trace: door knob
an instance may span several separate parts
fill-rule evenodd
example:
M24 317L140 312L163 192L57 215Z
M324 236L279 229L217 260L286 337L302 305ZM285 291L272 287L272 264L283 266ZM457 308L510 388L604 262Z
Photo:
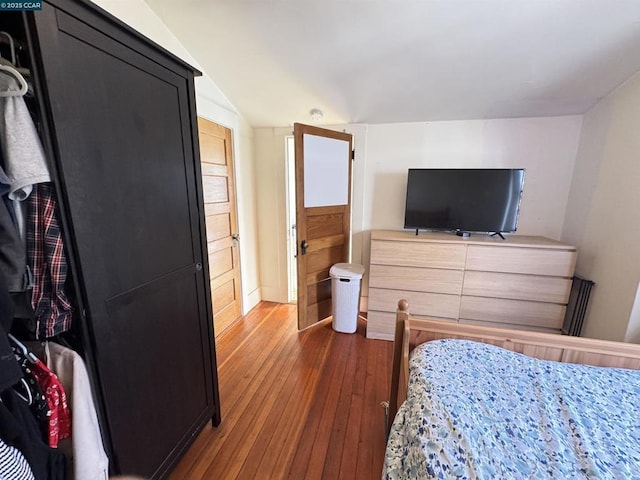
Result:
M233 246L237 246L239 239L239 234L237 233L232 233L231 236L233 244Z
M301 254L304 255L306 254L306 251L308 247L308 242L307 244L306 240L302 240L300 245L301 249Z

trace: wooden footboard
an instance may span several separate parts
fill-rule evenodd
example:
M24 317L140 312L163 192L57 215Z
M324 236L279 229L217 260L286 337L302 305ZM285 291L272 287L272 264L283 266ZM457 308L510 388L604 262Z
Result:
M406 399L409 370L409 353L419 344L437 339L454 338L472 340L495 345L540 359L607 367L616 367L640 370L640 345L553 334L481 326L420 318L410 317L408 302L400 299L398 305L394 343L394 351L390 394L388 427L390 428L399 405Z

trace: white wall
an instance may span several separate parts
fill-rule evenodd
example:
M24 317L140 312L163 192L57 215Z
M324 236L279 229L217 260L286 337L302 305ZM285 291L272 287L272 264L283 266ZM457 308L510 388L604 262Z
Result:
M238 216L240 235L240 258L242 274L242 294L243 314L252 308L261 300L259 284L256 214L255 179L253 169L253 130L246 122L207 74L203 71L203 76L195 79L197 111L198 115L232 129L233 134ZM93 0L96 4L186 62L201 70L197 62L148 5L143 0Z
M557 239L561 234L581 126L581 116L566 117L460 121L369 125L367 138L367 172L365 198L365 229L402 229L404 220L404 208L407 168L526 168L525 182L518 228L518 234L542 235Z
M352 230L354 235L353 261L368 265L371 229L403 229L404 205L407 169L411 167L475 167L480 168L523 167L527 169L518 233L547 236L560 239L578 145L582 118L578 116L565 117L369 125L351 125L333 128L354 133L356 156L353 174L353 207ZM286 246L284 136L291 133L291 129L255 129L256 175L260 180L258 188L258 211L260 226L260 269L264 298L279 301L286 296ZM365 276L363 292L365 310L368 290Z
M259 265L261 290L263 300L287 303L287 236L286 197L285 137L292 134L292 128L255 128L254 133L255 175L259 180L256 184L257 208L257 220L259 236Z
M584 336L640 343L640 308L637 300L640 277L640 147L640 74L637 74L585 114L584 121L564 230L562 238L579 246L577 273L596 282L583 332Z

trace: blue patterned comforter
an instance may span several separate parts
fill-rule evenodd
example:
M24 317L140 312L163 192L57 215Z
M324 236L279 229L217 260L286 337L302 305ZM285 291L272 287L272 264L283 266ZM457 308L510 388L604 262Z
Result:
M388 440L383 475L383 479L581 479L640 479L640 371L594 367L538 360L494 346L475 342L449 339L423 343L412 352L408 398L398 411Z

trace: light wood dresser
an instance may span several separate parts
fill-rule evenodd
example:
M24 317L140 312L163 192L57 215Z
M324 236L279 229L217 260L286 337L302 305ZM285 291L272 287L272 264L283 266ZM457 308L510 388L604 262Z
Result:
M560 333L570 292L577 254L575 247L543 237L512 235L502 239L479 234L466 238L447 233L422 232L416 237L415 232L401 231L373 231L371 237L367 337L393 340L395 313L398 300L404 298L408 300L412 315L432 317L465 323L473 323Z

